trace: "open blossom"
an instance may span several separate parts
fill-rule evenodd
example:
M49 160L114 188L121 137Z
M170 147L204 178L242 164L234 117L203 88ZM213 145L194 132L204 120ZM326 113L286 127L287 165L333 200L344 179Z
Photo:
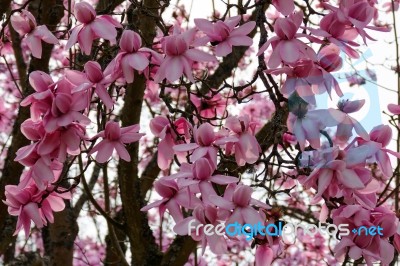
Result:
M157 192L162 198L161 200L158 200L142 208L141 211L147 211L155 207L158 207L160 211L160 216L164 216L163 215L166 209L169 213L174 219L176 223L183 219L183 215L181 211L181 206L186 208L193 209L197 205L201 204L201 202L194 194L190 194L187 188L179 188L177 183L173 180L169 180L162 178L154 183L154 187Z
M58 44L58 39L47 29L46 25L42 25L38 26L37 25L35 18L29 11L23 9L20 14L14 14L11 18L11 23L14 29L21 35L26 35L26 42L28 46L31 51L33 56L40 59L42 54L42 45L41 41L51 44Z
M389 144L392 139L392 129L387 125L380 125L373 128L369 134L369 140L365 140L361 138L357 138L352 144L352 149L347 152L348 161L353 165L359 164L363 162L367 159L377 162L383 174L387 177L392 176L393 171L389 155L390 154L400 159L400 154L396 152L390 150L386 148ZM354 147L355 142L357 142L359 146Z
M254 205L266 209L272 208L269 205L262 202L251 197L253 190L251 187L241 184L237 185L233 183L227 186L223 197L212 195L209 198L212 203L217 206L221 209L225 211L229 211L227 220L226 224L231 224L237 222L240 224L249 224L253 225L257 224L262 221L261 215L251 206Z
M111 16L107 15L96 16L96 12L93 7L89 3L85 2L75 3L74 13L76 18L81 24L73 28L71 32L71 35L66 45L65 49L70 49L77 41L81 49L86 55L90 55L91 50L92 46L93 40L100 38L110 41L111 45L116 44L116 40L117 32L115 28L121 28L122 26L115 20Z
M178 137L182 137L186 139L190 139L190 135L189 131L192 131L192 126L186 119L182 117L178 119L171 125L167 117L161 116L157 116L150 121L150 129L153 134L161 139L158 145L158 151L157 162L159 167L163 170L168 168L174 157L174 151L173 147L178 144Z
M103 72L99 63L94 61L88 61L84 66L85 73L79 71L71 70L66 71L65 76L68 80L76 86L71 92L79 92L83 91L91 94L88 90L94 87L96 93L102 101L107 108L110 109L113 107L114 103L112 99L108 93L107 88L114 80L110 74L106 76Z
M64 162L67 154L74 155L78 155L80 152L80 146L81 140L85 139L85 127L82 125L75 122L65 127L60 127L55 131L50 133L45 131L42 121L33 121L32 119L28 119L21 124L21 131L26 138L32 141L38 141L37 146L37 153L42 156L51 154L61 162Z
M320 42L319 40L309 35L297 32L302 22L303 17L303 13L302 11L291 14L285 18L278 18L274 25L274 31L276 36L269 38L265 44L261 47L257 54L258 55L262 54L270 45L272 45L273 51L268 62L268 67L272 68L276 68L283 62L287 64L291 64L302 58L314 60L316 59L316 55L312 48L296 38L304 37L315 42Z
M251 46L253 42L251 38L247 36L254 28L256 24L254 21L248 22L236 28L235 27L241 21L241 16L237 16L226 19L225 21L217 21L216 23L212 23L205 19L195 19L194 21L197 27L206 34L205 41L209 42L216 47L215 54L218 56L226 56L232 52L232 46Z
M304 150L306 140L309 142L311 147L315 149L320 149L321 145L320 137L321 131L327 127L336 126L341 120L335 116L338 112L334 110L328 110L324 109L318 110L312 110L308 111L306 106L301 105L290 113L287 121L287 125L290 132L294 133L299 144L301 150Z
M105 72L108 74L110 73L115 79L123 75L127 83L132 83L134 79L134 74L135 70L141 72L145 70L149 65L150 61L149 56L155 57L155 59L159 62L163 61L161 55L150 49L142 46L142 40L139 34L133 31L129 30L124 30L121 36L119 44L121 50L108 66Z
M190 186L190 191L201 191L202 199L205 204L210 204L209 197L212 195L217 195L212 185L212 183L221 185L225 185L233 183L237 183L239 180L237 177L221 175L217 174L213 175L213 172L216 170L207 158L203 158L198 159L192 164L183 163L181 166L180 171L176 174L171 175L163 178L168 180L177 179L177 183L181 188Z
M51 109L46 112L43 117L43 121L46 132L52 132L56 130L60 127L68 125L75 121L79 122L86 125L90 123L90 119L81 113L88 105L88 95L85 91L73 93L73 85L69 81L64 78L58 81L55 85L56 89L53 95L51 105Z
M245 165L247 163L251 164L255 163L258 159L261 152L261 148L255 136L255 129L256 123L250 121L249 116L235 117L231 116L226 119L225 127L229 129L232 133L229 138L219 140L226 142L226 154L235 154L235 158L238 165L241 166Z
M217 165L217 149L214 145L216 140L217 140L217 136L212 126L209 123L205 123L194 129L194 137L195 143L179 144L173 147L174 151L178 152L182 152L193 151L192 155L190 157L191 163L201 158L207 158L215 169Z
M320 152L321 156L321 159L316 166L310 175L300 182L308 188L312 187L317 188L317 193L315 196L315 201L320 200L323 194L329 195L330 197L341 198L344 189L360 190L365 188L368 183L370 182L372 177L369 173L369 171L358 171L358 169L354 169L347 166L345 160L343 160L343 153L338 147L326 148Z
M357 112L361 109L365 102L365 100L359 100L351 101L345 100L347 101L340 101L338 105L339 110L345 114L342 121L338 124L336 133L336 137L341 141L348 141L351 136L352 136L352 132L353 128L354 128L358 135L362 137L363 139L367 140L369 139L369 135L358 121L350 116L349 117L349 113Z
M315 79L317 77L312 77L312 71L315 67L313 61L309 59L300 59L293 64L293 66L285 66L281 68L267 70L266 72L276 75L282 74L286 74L287 76L286 80L282 86L281 90L284 95L289 96L296 91L299 96L307 102L314 105L316 104L315 96L316 92L313 91L311 82L311 78Z
M130 162L131 158L129 154L124 145L127 144L138 141L145 134L141 133L138 133L139 129L139 125L134 125L122 128L121 129L117 122L112 121L108 121L105 127L105 130L100 132L95 136L91 139L95 139L99 137L104 138L99 143L90 150L89 155L97 152L96 161L100 163L104 163L109 160L112 155L113 151L116 150L121 159Z
M31 94L21 101L21 106L26 106L31 105L30 109L31 117L34 121L39 120L42 114L46 113L51 107L54 95L53 94L53 87L54 82L51 77L47 73L40 71L33 71L29 76L29 82L35 92Z
M343 236L339 243L334 247L335 256L338 258L348 252L350 258L356 260L362 257L364 258L368 266L372 266L375 261L382 261L383 265L389 265L394 256L394 248L389 242L389 237L393 236L396 233L398 225L398 219L392 211L383 206L377 207L372 210L368 210L358 205L348 205L346 206L342 206L338 209L333 211L333 220L336 225L343 224L349 224L349 230L356 229L362 226L368 227L373 226L379 226L383 228L374 235L366 235L365 233L357 234L350 233L348 236Z
M347 27L345 23L339 20L337 13L332 12L322 17L320 24L320 29L316 29L308 28L310 32L314 35L323 37L327 39L331 43L336 45L349 56L353 58L359 58L359 53L350 46L357 47L360 45L353 41L354 37L352 32L349 27Z
M200 50L191 47L195 39L196 29L194 28L181 33L177 25L176 27L175 25L173 34L165 37L162 40L162 44L163 50L166 55L153 80L158 83L166 78L169 82L173 82L179 79L184 74L193 84L195 81L192 74L192 66L194 62L201 62L218 61L214 56Z
M8 207L8 212L13 216L18 216L18 219L14 235L18 234L19 231L23 229L27 238L29 234L31 222L32 220L38 228L41 228L46 225L48 220L52 224L54 220L53 212L57 212L62 211L65 207L63 199L71 199L71 195L69 192L60 194L58 193L51 193L42 200L42 197L46 191L40 191L34 185L21 189L13 185L6 185L5 190L6 200L4 202Z

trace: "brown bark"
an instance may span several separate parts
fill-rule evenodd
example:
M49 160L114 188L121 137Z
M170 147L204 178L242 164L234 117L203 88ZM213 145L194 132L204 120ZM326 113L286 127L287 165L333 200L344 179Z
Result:
M149 227L147 217L140 210L144 205L141 195L140 184L140 180L138 174L138 143L134 143L127 147L129 153L131 157L131 162L127 162L120 160L118 168L118 174L122 204L125 216L126 225L126 232L131 245L132 261L132 265L158 265L161 258L161 254L158 250L155 240ZM144 39L144 44L151 45L156 33L156 22L154 17L148 15L149 13L157 16L157 0L144 0L138 10L131 7L128 11L129 28L139 29ZM121 113L122 126L127 126L139 123L142 107L144 92L146 85L146 78L142 75L135 74L135 81L127 86L126 93L124 100L124 106ZM134 24L133 19L140 17L135 23L140 22L140 24Z
M70 205L69 201L65 201L66 207L63 211L54 213L54 223L50 224L44 229L42 231L43 240L45 248L45 254L49 257L50 261L50 265L55 266L64 266L73 265L73 256L74 242L79 229L72 209Z

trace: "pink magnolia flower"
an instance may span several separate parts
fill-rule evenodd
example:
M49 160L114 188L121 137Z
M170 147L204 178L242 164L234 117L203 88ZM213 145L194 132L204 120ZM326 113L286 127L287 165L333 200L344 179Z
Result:
M292 67L290 66L285 66L281 68L267 70L266 72L275 75L284 74L288 75L281 89L282 93L286 96L290 96L295 90L299 96L307 102L311 104L316 105L315 94L317 93L312 90L312 85L309 80L313 69L315 66L313 61L309 59L300 59L294 63Z
M80 2L75 4L74 11L75 16L77 20L81 23L72 29L70 37L66 45L65 49L70 49L77 41L81 49L86 55L90 55L91 50L92 46L93 40L100 38L107 40L109 40L111 45L116 44L116 40L117 32L115 28L121 28L122 26L110 16L106 15L96 16L96 12L93 7L89 3L85 2Z
M390 210L382 206L377 207L373 210L367 210L358 205L347 205L333 211L332 215L334 223L337 225L342 224L350 224L349 230L356 229L362 226L368 227L373 226L379 226L383 229L377 231L377 235L366 235L365 233L357 234L350 233L348 236L343 236L339 244L336 245L334 249L335 256L338 258L348 252L350 258L356 260L363 257L367 263L368 266L372 266L373 262L380 261L385 265L389 265L394 256L394 248L389 242L389 237L393 236L396 233L398 225L398 220L395 214Z
M29 76L29 82L35 92L27 97L21 101L21 106L26 106L31 105L30 109L31 117L34 121L38 121L43 114L47 113L49 109L51 109L52 102L54 97L53 92L53 87L54 82L50 76L46 73L41 71L32 71Z
M350 45L356 47L360 45L353 41L354 37L354 33L349 26L342 22L338 17L337 13L333 12L324 16L321 20L320 25L320 29L316 29L308 28L309 31L314 35L323 37L327 39L331 43L335 44L349 56L353 58L358 58L359 55L357 51L350 47Z
M190 48L194 40L196 32L195 28L186 31L181 34L178 26L175 26L173 34L162 39L163 50L166 56L159 69L154 77L154 81L158 83L166 78L169 82L173 82L179 79L184 74L193 84L195 81L192 74L192 66L195 61L199 62L218 61L214 56L194 48Z
M369 135L369 140L364 140L361 138L356 138L350 146L352 148L347 151L347 157L348 162L352 165L357 165L364 162L368 159L378 163L379 167L384 175L387 177L392 176L393 171L389 155L390 154L400 159L400 154L396 152L390 150L386 148L392 140L392 131L389 125L379 125L372 129ZM359 146L354 147L355 142L358 142Z
M191 136L189 132L192 130L192 125L184 118L179 118L171 125L169 121L166 117L162 116L157 116L150 121L150 129L153 134L161 139L158 145L157 163L160 169L164 170L168 168L170 164L174 157L175 152L173 148L178 142L178 138L182 137L189 140Z
M314 201L319 201L326 191L329 196L338 198L342 196L343 189L361 190L365 188L367 183L371 182L372 176L356 170L347 167L346 162L340 157L344 157L338 147L321 150L320 154L322 158L315 167L311 174L301 182L307 188L313 187L318 189Z
M194 129L194 137L195 143L179 144L174 146L173 150L177 152L184 152L193 151L190 157L191 162L195 162L197 160L201 158L207 158L210 162L213 168L216 169L217 163L217 149L214 145L214 143L217 139L217 136L215 132L213 127L207 123L205 123Z
M330 109L312 110L308 111L306 106L300 106L294 110L289 114L287 122L288 130L294 134L299 144L301 150L304 150L306 140L311 144L309 145L315 149L319 149L321 145L320 138L321 131L327 127L336 126L341 120L342 115L338 112L334 110ZM339 118L334 117L339 114Z
M60 194L56 193L51 193L45 197L41 197L48 192L38 191L36 186L31 186L21 189L13 185L6 185L5 190L6 200L2 202L8 206L8 212L13 216L18 216L18 219L14 235L18 234L19 231L23 229L27 238L28 238L30 229L31 221L35 223L38 228L41 228L46 225L48 220L52 224L54 220L53 212L57 212L61 211L65 208L64 199L71 199L71 195L69 192Z
M268 40L260 49L257 54L258 55L262 54L270 45L272 45L273 51L268 62L268 67L272 68L276 68L283 62L287 64L291 64L302 58L310 59L314 61L316 60L316 55L312 48L308 46L296 38L304 37L315 42L320 42L318 39L306 34L300 33L296 33L302 23L303 13L302 11L291 14L285 18L278 18L275 23L274 28L276 35Z
M203 41L209 42L216 47L215 54L218 56L226 56L232 52L232 46L251 46L253 42L251 38L247 36L254 28L256 24L253 20L242 25L237 28L235 28L241 20L241 16L237 16L228 18L224 21L219 20L215 23L211 23L211 22L205 19L195 19L194 21L197 27L207 35Z
M86 92L94 86L96 93L103 102L105 106L109 109L113 108L114 103L112 99L108 93L107 88L114 80L110 75L106 76L103 72L99 63L94 61L88 61L84 66L85 73L73 70L66 71L65 76L70 82L77 86L77 87L72 90L73 93L82 91ZM90 94L90 90L88 93Z
M43 117L43 121L46 132L52 132L56 130L60 127L66 126L76 121L86 125L90 123L90 119L81 113L88 105L88 99L89 95L85 92L78 92L72 93L73 87L71 82L64 78L60 80L56 83L55 90L51 105L51 109L46 112Z
M199 158L192 164L183 163L178 173L162 178L168 180L177 179L178 186L182 188L190 186L195 189L189 189L192 191L200 191L202 196L203 201L206 205L210 203L209 198L212 195L217 195L211 183L213 183L221 185L225 185L233 183L236 183L240 180L236 177L217 174L213 175L215 168L211 165L209 160L205 158Z
M29 11L25 10L21 10L21 14L14 14L10 20L13 27L20 35L26 36L26 42L28 46L31 51L33 56L40 59L42 54L42 45L41 41L51 44L57 44L58 40L48 29L45 25L38 26L34 17Z
M196 241L201 241L202 249L202 253L204 253L206 246L209 245L212 252L216 254L223 254L227 252L227 244L225 238L216 234L214 229L219 225L221 225L221 221L218 219L218 212L216 208L212 206L205 206L199 205L195 207L191 216L184 219L175 225L173 229L178 235L189 235ZM204 228L209 224L214 225L210 231L215 233L205 234L204 232ZM192 231L188 231L190 223L194 228L200 227L197 233L196 229L192 229Z
M162 59L161 55L150 49L142 46L142 42L141 38L139 34L133 31L129 30L124 30L121 36L119 44L121 50L109 65L105 71L107 74L109 73L116 78L119 78L122 74L125 79L127 83L132 83L134 79L134 74L135 70L141 72L145 70L149 65L149 56L155 57L157 61L161 63Z
M91 139L95 139L99 137L104 138L99 143L90 150L89 155L97 152L96 161L100 163L104 163L111 158L114 148L120 157L122 159L129 162L131 158L129 154L124 145L137 141L146 134L138 133L140 128L139 125L134 125L122 128L121 129L117 122L112 121L108 121L105 127L105 130L100 132Z
M348 141L351 136L352 136L352 132L353 128L354 128L358 135L364 139L369 141L369 135L359 122L347 114L351 113L356 112L360 110L364 104L366 100L344 101L345 100L338 102L338 109L345 114L342 121L338 124L336 134L336 138L340 141L344 142Z
M181 206L185 208L192 209L197 205L201 204L201 201L194 195L190 193L187 188L179 188L177 183L173 180L169 180L162 178L155 182L154 187L157 192L162 198L161 200L158 200L142 208L141 211L147 211L155 207L159 207L160 215L162 217L166 209L173 218L176 223L184 219L182 213Z
M369 35L365 32L365 28L386 32L391 30L389 28L383 27L367 26L373 19L377 19L378 14L378 10L373 6L377 3L373 1L361 0L351 0L347 1L341 1L338 8L325 3L325 6L332 10L336 15L339 21L349 27L357 33L363 38L364 42L366 42L366 37L372 40L376 40Z
M16 156L15 161L17 161L23 165L31 168L29 174L35 182L38 189L43 191L51 181L52 183L55 179L54 170L58 170L62 169L62 164L57 160L52 160L51 155L38 155L38 142L22 147L16 152Z
M238 165L241 166L245 165L247 163L251 164L255 163L258 159L261 152L261 148L255 136L255 129L256 123L250 121L249 116L243 116L239 117L234 116L226 118L225 127L232 131L231 138L219 140L227 143L226 148L226 154L235 154L235 158Z
M229 214L229 218L227 219L226 224L232 224L236 222L240 224L248 224L255 225L259 222L263 223L260 214L250 205L254 205L266 209L270 209L270 206L258 200L253 199L251 196L254 190L250 187L242 184L237 185L233 183L227 186L223 197L212 195L209 198L212 203L217 206L223 210L228 211L234 211Z
M25 137L33 141L38 141L37 149L37 153L42 156L51 154L55 156L60 162L64 162L67 154L73 155L77 155L81 152L80 147L81 140L85 139L85 126L75 123L73 123L65 127L62 127L55 131L50 133L46 132L43 125L42 121L35 122L31 119L28 119L21 124L21 130Z

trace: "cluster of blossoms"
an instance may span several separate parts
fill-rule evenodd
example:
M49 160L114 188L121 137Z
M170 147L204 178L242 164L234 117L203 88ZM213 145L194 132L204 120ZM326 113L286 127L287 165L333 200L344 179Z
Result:
M358 58L360 54L353 48L360 45L353 40L358 36L374 40L367 34L366 29L384 31L388 29L369 26L377 11L373 2L361 1L340 1L338 8L324 2L320 4L330 13L324 16L318 29L301 26L304 16L302 11L296 11L292 8L281 9L277 0L274 4L286 17L278 17L274 23L274 35L258 51L259 56L271 45L272 52L267 61L267 74L278 75L284 74L286 78L281 89L282 94L289 99L289 116L287 122L288 131L292 134L291 142L297 143L301 153L300 168L310 171L309 175L298 174L298 181L307 189L314 189L316 193L313 200L314 204L340 199L341 207L330 214L335 223L344 219L354 228L365 224L382 225L382 221L389 221L383 235L366 240L347 237L341 240L335 249L337 258L348 252L351 259L358 260L362 255L369 265L379 260L387 264L393 259L394 249L388 238L395 235L399 221L389 207L379 205L377 195L381 190L381 184L371 173L370 164L377 163L385 181L393 174L389 153L400 159L400 154L386 148L392 137L391 127L382 125L376 126L369 134L351 114L361 110L365 100L340 100L337 109L316 109L315 95L327 92L330 96L333 89L338 96L344 96L338 83L331 73L342 68L341 50L352 58ZM189 234L197 241L201 241L203 249L208 244L214 253L221 254L227 252L227 243L238 239L219 236L208 236L201 230L196 234L188 231L190 221L196 225L231 223L236 222L254 224L265 221L270 206L251 198L252 188L243 184L236 177L220 175L217 158L218 151L223 151L223 156L234 155L238 166L257 163L261 150L254 136L256 130L247 117L228 117L222 129L218 133L206 122L195 128L182 117L173 123L165 117L156 117L150 122L153 135L160 138L158 163L161 169L168 169L175 155L181 166L178 173L163 177L155 183L155 189L163 199L150 204L141 210L145 211L158 206L162 215L166 209L176 222L174 231L181 235ZM261 239L257 237L254 242L258 244L256 255L256 265L269 265L282 249L282 242L275 238ZM221 20L214 24L202 19L197 19L196 26L208 35L196 43L206 40L217 43L216 55L225 55L231 51L227 41L220 45L223 34L215 32L224 25ZM304 38L313 43L322 44L318 53L299 38ZM326 130L331 126L337 129L333 141ZM357 211L366 213L360 221L352 216ZM345 148L340 147L353 138L353 130L359 135ZM331 145L321 143L321 135L327 135ZM297 33L300 27L311 34ZM192 214L185 218L181 209ZM225 32L236 32L227 27ZM185 73L186 77L191 80L191 76ZM231 18L224 23L233 22Z
M106 66L94 61L85 62L82 71L69 69L60 72L56 82L51 75L38 71L29 73L29 82L34 91L21 102L21 106L29 106L31 117L22 123L21 132L32 143L19 149L15 160L27 168L21 177L19 185L6 185L6 204L11 215L19 217L15 234L23 229L28 237L32 220L40 228L54 221L53 213L65 209L64 200L71 200L71 190L62 183L65 167L83 153L87 154L88 162L107 163L115 151L123 161L132 161L126 145L139 141L145 134L139 132L139 125L120 127L119 122L105 119L99 124L104 125L93 137L87 136L87 130L92 122L88 114L94 102L107 117L113 110L122 90L114 90L116 83L128 88L140 74L147 79L146 97L154 102L158 102L158 82L173 86L186 80L194 84L201 80L198 73L203 64L218 65L218 58L227 57L235 46L252 46L253 40L247 35L256 30L256 23L252 21L241 23L243 16L235 16L212 22L205 19L194 19L195 27L183 30L178 23L171 27L169 35L160 37L156 45L144 47L141 34L125 28L110 15L97 15L91 4L82 1L74 5L77 24L71 31L65 49L70 49L78 44L82 53L91 56L95 42L102 38L108 45L117 47L115 56ZM372 237L351 235L340 239L335 249L336 260L346 253L353 260L364 258L368 265L379 260L388 265L394 257L394 246L400 252L400 235L398 231L398 219L389 206L380 204L377 196L382 190L382 181L386 181L394 174L389 155L400 158L400 154L387 149L392 137L391 127L384 125L377 126L368 133L352 115L363 107L365 100L341 100L336 108L316 109L316 96L322 93L344 95L332 72L341 70L343 62L341 52L352 58L359 58L357 38L374 40L365 30L388 31L370 25L377 13L374 0L341 0L336 8L322 0L319 7L327 11L318 28L304 26L304 12L295 8L294 1L272 0L273 4L279 13L273 20L273 34L260 48L257 55L263 60L265 51L272 47L264 72L272 81L276 75L284 80L278 94L288 99L289 114L286 122L287 130L282 137L285 143L292 144L300 152L290 173L306 190L314 191L312 204L329 204L332 208L322 207L322 213L336 224L347 223L353 228L372 225L384 228L383 234ZM269 225L277 220L268 200L261 201L252 197L253 189L236 176L230 176L222 166L227 161L239 168L259 164L263 151L256 137L259 122L247 115L230 116L226 110L227 103L215 88L203 97L188 95L199 115L194 119L182 117L174 119L161 113L150 121L150 130L158 140L157 166L166 172L176 162L179 168L175 173L163 176L154 182L154 189L162 198L142 208L143 212L157 207L162 217L167 210L175 222L174 232L180 235L189 235L195 240L201 242L203 254L208 245L214 254L226 254L231 246L244 240L239 237L204 234L204 226L210 224L214 228L222 223L259 224ZM33 57L42 58L42 41L51 44L59 44L59 39L44 25L38 25L33 15L25 9L10 18L12 28L22 36ZM278 257L283 262L282 253L286 244L280 238L269 236L255 236L253 242L256 247L256 265L269 265ZM310 239L303 237L304 245L324 253L329 247L323 244L312 244ZM222 125L217 132L211 120L224 115ZM284 104L264 105L269 115ZM391 104L389 109L396 115L400 114L400 107ZM199 231L188 232L189 224L201 226ZM376 164L380 177L373 175L371 164ZM336 128L333 138L329 135L328 128ZM320 45L318 53L308 42ZM282 186L297 185L292 179ZM323 237L317 234L316 240L323 243ZM100 248L89 241L88 246ZM329 143L322 142L320 138L327 138ZM209 43L212 49L203 50ZM0 100L0 114L4 111ZM353 139L353 130L358 134Z
M8 210L11 215L18 216L17 228L15 234L24 228L25 236L29 235L31 220L40 228L54 221L53 213L65 209L64 199L71 199L71 190L64 188L60 182L62 178L64 165L72 159L82 153L81 143L89 141L95 142L99 138L103 138L100 142L89 150L88 155L97 152L96 161L100 163L108 162L115 149L122 160L130 161L130 157L124 145L138 141L144 134L138 133L140 127L136 125L121 128L118 122L108 121L103 130L91 138L86 136L86 127L92 122L87 116L94 91L108 109L113 109L114 103L106 89L116 78L103 72L98 62L90 61L84 65L84 71L66 70L63 76L56 81L49 75L41 71L30 72L29 83L35 92L27 97L21 102L21 106L30 106L31 117L21 124L21 132L33 143L18 149L15 160L28 168L21 177L19 185L6 185L6 200L3 202L9 206ZM69 40L73 42L79 41L84 52L90 52L92 40L100 37L112 40L101 34L113 27L121 27L111 16L101 16L97 18L93 7L85 2L75 4L75 15L82 24L77 26L73 29ZM43 25L38 27L32 13L22 9L21 16L14 15L11 19L12 27L22 35L26 35L33 56L40 58L42 53L41 40L50 43L58 43L57 38Z

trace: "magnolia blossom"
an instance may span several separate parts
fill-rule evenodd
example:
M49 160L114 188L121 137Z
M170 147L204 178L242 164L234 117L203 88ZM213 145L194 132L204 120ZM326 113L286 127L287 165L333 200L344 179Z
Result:
M65 205L63 199L71 199L71 195L69 192L60 194L58 193L51 193L42 200L42 196L46 192L40 191L34 185L21 189L13 185L7 185L5 189L6 200L2 202L8 206L8 212L13 216L18 216L18 219L14 235L18 234L19 231L23 229L27 238L29 234L31 222L32 220L38 228L41 228L46 225L48 221L53 224L54 220L53 212L58 212L64 209Z
M31 105L30 109L31 117L34 121L38 121L42 114L46 113L51 107L54 96L53 94L54 82L50 76L46 73L41 71L33 71L29 76L29 82L35 92L31 94L21 101L21 106L26 106Z
M372 176L370 175L364 175L364 172L359 172L355 169L349 168L344 160L339 156L343 156L338 147L334 147L323 150L320 154L322 158L318 163L311 174L301 182L308 188L312 187L317 187L317 193L315 196L315 201L321 199L322 194L327 191L329 196L339 198L342 194L343 189L348 188L348 189L359 190L364 189L371 180Z
M205 19L195 19L194 21L197 27L207 35L204 39L204 41L209 42L216 47L215 54L218 56L226 56L232 52L232 46L251 46L253 42L251 38L247 36L254 28L256 23L253 21L248 22L236 28L235 27L241 21L241 16L236 16L228 18L224 21L217 21L216 23L212 23Z
M70 49L77 41L81 49L86 55L90 55L91 50L92 46L93 40L100 38L107 40L109 40L111 45L116 44L116 40L117 32L115 28L121 28L122 26L115 20L111 16L107 15L96 16L96 12L91 4L84 2L80 2L75 4L74 13L76 18L81 24L73 28L71 32L71 35L66 45L65 49Z
M201 158L207 158L210 162L213 168L215 169L217 165L217 149L214 145L214 143L217 139L217 136L212 126L207 123L205 123L194 129L194 137L195 143L179 144L173 147L174 151L178 152L182 152L193 151L192 155L190 156L190 160L193 162Z
M168 180L177 179L178 184L181 188L190 186L192 191L197 191L197 190L201 192L203 203L210 204L209 197L212 195L218 196L212 186L212 182L213 183L221 185L225 185L233 183L237 183L239 180L237 177L221 175L217 174L213 175L215 169L208 159L204 158L201 158L196 160L193 164L182 164L180 171L176 174L171 175L163 178Z
M141 38L139 34L133 31L129 30L124 30L121 36L119 44L121 50L109 65L105 71L108 75L109 72L114 78L119 78L122 74L127 83L132 83L134 79L134 74L135 70L141 72L145 70L149 65L150 62L149 57L150 55L155 58L158 62L162 62L162 58L159 54L148 48L142 47L142 42Z
M332 109L328 110L312 110L308 111L306 106L299 105L299 107L294 110L290 113L287 121L287 125L290 132L294 133L302 151L305 147L305 141L307 140L314 149L319 149L321 145L320 138L321 131L327 127L336 126L341 120L341 114Z
M279 18L275 21L274 28L275 36L271 38L268 38L267 42L261 47L257 54L258 55L262 54L270 45L272 45L273 51L268 62L268 67L272 68L276 68L283 62L289 64L296 62L298 59L303 58L314 60L316 59L316 54L311 48L296 38L304 37L315 42L319 42L319 40L309 35L301 33L296 33L302 23L303 13L302 11L291 14L285 18Z
M226 154L235 154L235 158L238 165L241 166L245 165L247 163L251 164L255 163L258 159L261 152L261 148L255 136L255 129L256 123L250 121L249 116L244 116L240 117L228 117L226 120L225 127L229 129L232 133L229 137L224 139L220 139L217 143L226 143Z
M368 159L377 162L383 174L387 177L392 176L393 171L389 155L390 154L400 159L400 154L396 152L390 150L386 148L389 144L392 138L392 131L389 125L379 125L372 129L369 135L369 140L365 140L361 138L355 139L351 145L352 149L349 149L347 153L347 158L348 162L352 165L357 165L363 162ZM357 147L355 147L355 142L359 143Z
M214 56L200 50L189 47L193 44L196 32L194 28L181 33L180 34L179 28L175 25L173 34L162 39L162 44L163 50L166 56L156 74L154 77L154 81L158 83L166 78L169 82L173 82L179 79L184 74L193 84L195 81L192 74L192 66L195 61L200 62L216 61L217 60Z
M157 116L150 121L150 129L153 134L161 139L158 145L158 151L157 162L159 167L163 170L168 168L171 162L174 157L175 152L173 148L175 145L179 144L178 140L178 136L186 139L190 139L190 135L189 131L191 131L192 127L190 123L184 118L179 118L171 125L169 121L166 117L161 116Z
M339 101L338 106L339 110L345 114L342 121L338 124L336 133L336 137L341 141L347 141L352 135L352 129L354 128L358 135L364 139L369 141L369 135L359 122L347 114L351 113L356 112L360 110L366 101L364 100L346 101Z
M188 189L183 188L179 188L177 183L173 180L169 180L162 178L154 183L155 189L160 196L162 196L162 199L154 202L142 208L141 211L147 211L155 207L159 207L160 213L162 217L166 209L169 213L174 219L176 223L183 219L183 217L180 206L187 208L193 209L197 205L201 204L201 201L194 195L189 193Z
M20 14L14 14L11 18L11 23L14 29L21 35L26 36L26 42L28 46L31 51L33 56L40 59L42 54L42 45L41 41L51 44L57 44L58 40L48 29L45 25L37 26L35 18L29 11L22 9Z
M100 132L91 139L96 139L99 137L104 138L99 143L90 150L89 155L97 152L96 161L100 163L104 163L109 160L112 155L113 151L116 150L121 159L130 162L131 158L129 154L124 145L127 144L138 141L141 137L145 135L144 133L138 133L139 129L140 129L139 125L134 125L126 127L121 128L117 122L112 121L108 121L105 127L105 130Z
M222 210L229 211L228 218L225 224L232 224L236 222L240 224L249 224L254 225L259 223L257 222L262 222L261 215L250 205L254 205L266 209L272 208L269 205L262 202L251 197L253 190L251 187L241 184L238 185L234 184L229 184L226 189L223 197L212 195L209 198L212 203L222 209ZM231 214L230 211L234 211Z
M377 207L373 210L367 210L358 205L350 205L346 206L343 206L332 212L333 220L336 225L343 224L350 224L349 230L360 228L358 227L363 226L368 228L371 226L380 226L382 230L381 234L370 235L362 234L359 235L351 233L347 236L342 237L340 243L335 246L334 251L337 258L348 252L350 258L356 260L362 257L364 258L368 266L372 266L373 262L380 261L386 265L389 265L394 256L394 248L389 242L389 237L393 236L396 233L398 225L398 219L394 213L383 206Z
M68 125L75 121L79 122L86 125L90 123L90 119L80 112L87 108L88 102L88 94L83 91L73 93L73 86L67 79L62 79L57 82L55 87L55 91L53 95L51 105L51 109L46 112L43 117L43 121L46 132L52 132L56 130L60 127Z
M359 53L350 46L357 47L360 45L353 41L354 38L353 33L346 24L339 20L338 15L332 12L324 16L321 20L320 25L320 29L314 29L308 28L313 35L320 36L325 38L331 43L335 44L349 56L353 58L359 58Z
M96 93L102 101L107 108L110 109L113 107L114 103L107 90L107 87L115 80L109 75L106 76L103 72L99 63L92 61L88 61L84 66L84 73L78 71L70 70L66 72L66 78L77 87L72 90L72 92L86 92L94 86Z

